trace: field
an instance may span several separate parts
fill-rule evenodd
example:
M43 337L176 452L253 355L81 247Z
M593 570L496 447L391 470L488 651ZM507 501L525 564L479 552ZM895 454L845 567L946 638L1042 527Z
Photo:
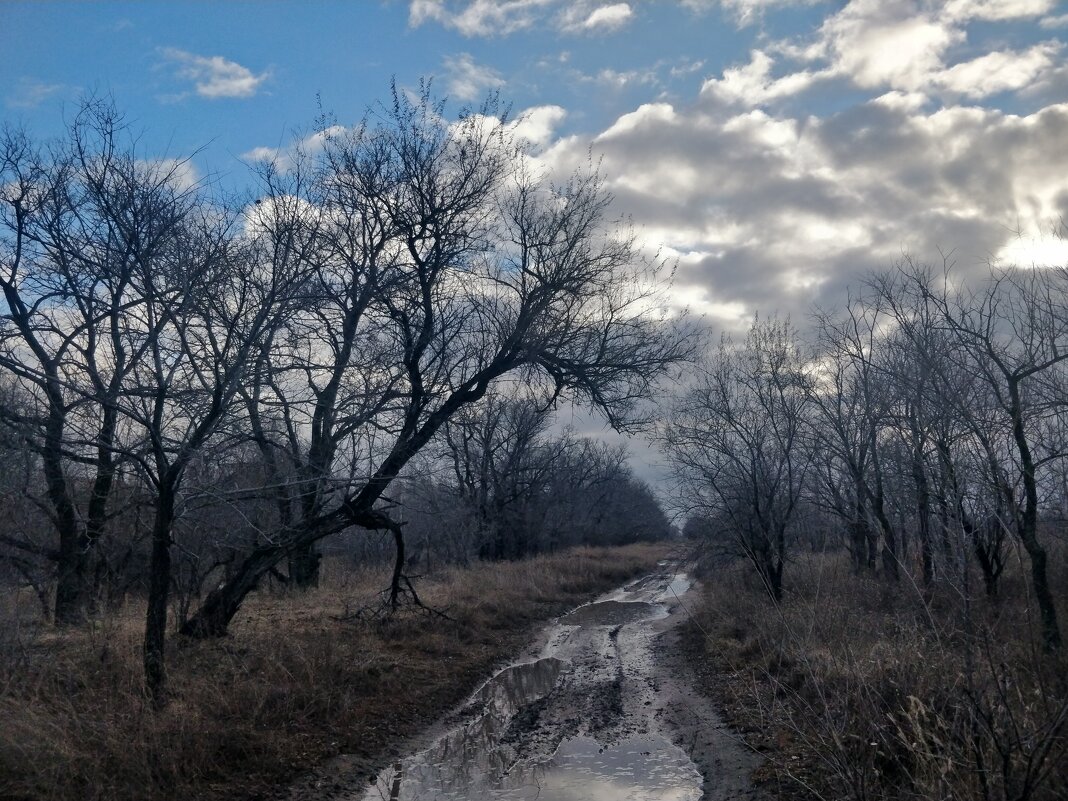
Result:
M725 706L728 719L767 760L756 777L777 798L870 799L1051 799L1068 797L1068 657L1042 653L1026 583L1018 569L1005 577L1000 601L969 597L958 589L942 586L928 600L905 576L899 584L853 575L843 555L806 554L789 566L787 594L779 607L761 599L746 564L715 569L703 578L704 591L691 624L689 656L701 675L705 690ZM1066 562L1059 553L1051 579L1061 590L1060 614L1065 617Z
M426 604L446 612L450 619L412 612L384 621L343 619L387 584L387 573L326 562L320 588L301 595L257 594L235 622L231 636L216 642L181 643L173 636L169 660L172 701L161 713L152 713L142 691L140 636L144 607L134 603L83 631L63 634L8 625L0 665L0 797L7 799L120 799L263 798L333 755L350 754L354 770L370 776L388 753L470 692L500 661L521 647L539 624L651 568L667 552L664 545L639 545L616 548L581 548L522 561L449 568L417 584Z

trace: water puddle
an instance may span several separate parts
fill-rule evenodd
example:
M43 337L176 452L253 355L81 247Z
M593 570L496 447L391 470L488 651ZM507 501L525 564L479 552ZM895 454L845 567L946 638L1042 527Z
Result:
M697 801L702 795L702 775L685 753L662 734L655 712L657 685L651 665L656 622L667 616L669 606L690 587L688 578L661 575L642 579L562 617L549 635L544 658L510 666L496 675L474 694L462 713L468 722L448 732L427 749L383 770L367 790L357 797L363 801L446 801L466 799L473 801Z
M645 602L625 602L610 600L585 605L562 617L559 621L565 625L589 626L608 625L619 625L647 619L652 619L665 616L666 612L661 606Z
M551 757L543 761L518 762L495 773L467 774L448 774L424 770L424 766L398 763L380 777L377 786L364 798L394 801L422 801L430 799L484 801L636 801L697 801L701 796L701 776L683 751L661 736L631 738L607 747L587 736L565 740Z
M685 574L676 574L671 580L661 594L661 599L665 601L670 602L677 600L690 589L693 583Z
M508 720L520 709L545 697L554 687L566 663L562 660L552 657L547 657L533 662L513 665L501 671L484 685L474 696L471 703L484 709L483 718Z

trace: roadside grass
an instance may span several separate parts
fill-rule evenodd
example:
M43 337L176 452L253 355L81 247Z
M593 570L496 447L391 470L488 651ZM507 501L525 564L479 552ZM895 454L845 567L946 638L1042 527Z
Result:
M172 636L168 660L171 701L162 712L152 713L143 695L140 663L143 604L133 603L80 631L60 633L21 621L17 635L6 637L0 657L0 799L93 801L263 798L331 756L349 753L354 771L370 776L393 749L463 699L501 661L523 647L537 625L650 569L668 552L668 546L643 544L614 548L580 548L521 561L446 568L416 585L425 603L448 613L450 620L413 612L383 621L339 620L354 608L371 601L388 582L387 570L350 568L339 561L325 561L321 587L305 593L259 593L250 599L226 639L182 644Z
M843 555L808 553L789 566L789 591L778 608L756 587L747 564L722 567L707 575L689 627L688 652L706 691L722 703L728 719L768 761L754 776L775 798L876 799L1068 799L1068 654L1044 654L1038 645L1038 625L1021 565L1004 578L1000 601L978 595L971 598L957 586L941 585L928 598L905 577L897 586L874 577L855 577ZM1067 587L1063 555L1057 555L1053 587ZM1061 597L1061 626L1068 626L1068 610Z

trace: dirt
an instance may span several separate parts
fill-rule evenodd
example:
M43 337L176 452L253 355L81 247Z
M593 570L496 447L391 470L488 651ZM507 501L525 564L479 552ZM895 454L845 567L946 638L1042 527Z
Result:
M761 761L727 727L712 701L696 690L694 674L679 645L679 629L688 617L685 604L691 582L666 570L644 578L569 613L545 630L523 657L491 678L465 703L413 741L401 745L381 760L377 774L369 782L366 763L339 756L290 789L283 797L296 801L396 799L531 799L563 801L592 798L687 801L761 798L748 777Z

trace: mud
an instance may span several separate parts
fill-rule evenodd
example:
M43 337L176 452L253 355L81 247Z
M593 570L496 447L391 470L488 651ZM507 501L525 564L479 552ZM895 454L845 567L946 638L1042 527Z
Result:
M530 654L491 677L469 700L399 759L378 773L371 782L345 782L343 758L331 767L340 774L316 783L320 792L295 791L290 798L343 799L347 801L428 801L432 799L538 799L542 801L611 800L687 801L759 798L748 777L759 761L727 728L711 702L693 689L693 678L676 645L678 624L684 619L689 579L666 571L646 577L571 612L546 629Z

